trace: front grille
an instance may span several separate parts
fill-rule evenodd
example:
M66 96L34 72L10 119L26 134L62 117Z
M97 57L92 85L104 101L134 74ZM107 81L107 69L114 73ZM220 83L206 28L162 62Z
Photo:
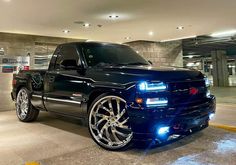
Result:
M194 103L199 104L205 97L207 89L206 89L204 80L201 80L197 81L192 81L178 82L174 82L168 83L168 86L170 93L169 105L172 106L176 106L188 104L192 104ZM195 94L191 93L191 88L197 89L199 91Z
M197 117L201 116L208 115L209 111L209 110L214 108L214 105L208 100L203 100L205 101L196 105L190 104L186 106L181 106L173 108L169 108L166 112L166 116L169 117L177 117L175 116L182 117L188 117L192 118L193 117Z

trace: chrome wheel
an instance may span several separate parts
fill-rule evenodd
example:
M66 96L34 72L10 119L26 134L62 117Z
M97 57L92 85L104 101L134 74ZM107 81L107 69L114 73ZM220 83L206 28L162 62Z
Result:
M16 109L17 115L19 119L24 120L26 118L29 108L29 100L27 91L23 88L18 92L17 96L16 105Z
M105 96L100 99L94 103L90 111L89 118L89 126L90 132L97 143L103 147L107 149L113 150L117 150L122 148L126 146L131 142L133 135L133 134L129 125L129 118L126 111L127 108L125 100L117 96Z

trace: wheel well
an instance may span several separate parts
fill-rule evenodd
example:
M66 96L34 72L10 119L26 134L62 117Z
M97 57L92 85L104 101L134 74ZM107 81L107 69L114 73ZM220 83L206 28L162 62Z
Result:
M107 92L102 91L94 91L96 92L91 93L89 97L89 99L87 105L87 110L89 110L89 108L93 101L100 95Z
M105 93L112 95L115 95L120 97L123 98L122 96L114 92L104 91L94 91L94 92L90 94L89 99L87 105L87 110L89 110L90 106L95 99L99 96Z
M16 97L21 88L26 87L24 85L21 85L17 88L16 93Z

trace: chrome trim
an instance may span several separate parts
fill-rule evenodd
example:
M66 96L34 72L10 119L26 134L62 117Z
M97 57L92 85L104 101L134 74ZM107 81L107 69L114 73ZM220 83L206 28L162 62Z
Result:
M93 81L91 82L95 82L93 79L84 77L77 76L66 74L61 74L62 76L66 76L70 77L83 79Z
M40 95L31 95L33 96L31 97L42 98L42 96Z
M80 106L81 102L71 100L59 99L54 98L44 97L44 100L48 101L46 100L55 101L68 103L79 104Z

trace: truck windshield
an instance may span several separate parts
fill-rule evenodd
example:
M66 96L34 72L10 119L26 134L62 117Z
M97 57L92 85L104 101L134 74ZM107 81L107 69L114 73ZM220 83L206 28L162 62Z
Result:
M87 63L90 67L102 65L149 65L149 63L142 57L129 47L124 45L106 44L94 44L90 43L92 44L87 44L83 46L83 51Z

